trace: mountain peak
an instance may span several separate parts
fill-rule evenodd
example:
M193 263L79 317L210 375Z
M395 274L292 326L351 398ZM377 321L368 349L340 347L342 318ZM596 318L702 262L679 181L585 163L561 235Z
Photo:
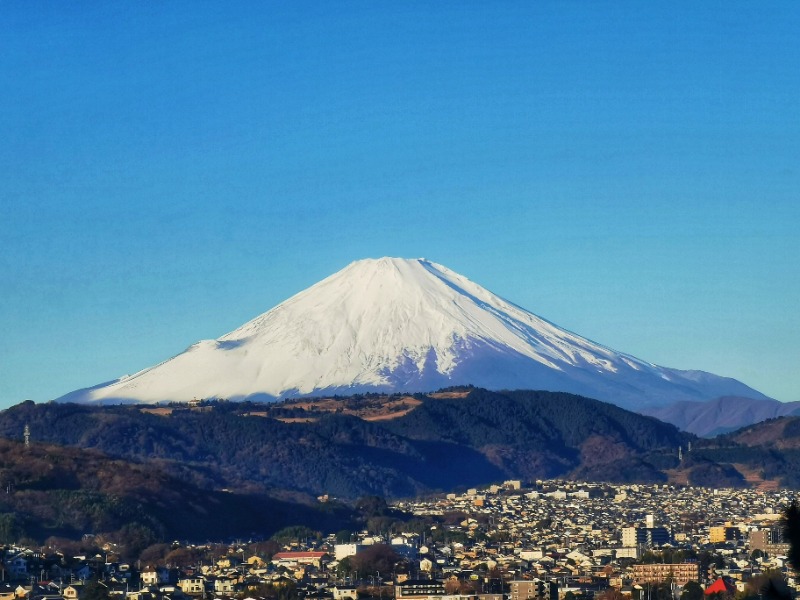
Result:
M561 328L505 300L446 267L426 259L383 258L358 260L222 337L197 343L172 359L134 375L65 396L63 400L153 402L170 400L185 401L195 398L270 399L302 394L347 393L370 391L427 391L451 385L471 384L492 389L530 388L574 392L630 407L655 406L679 400L702 400L723 395L763 396L739 382L709 374L705 377L661 367L610 349Z

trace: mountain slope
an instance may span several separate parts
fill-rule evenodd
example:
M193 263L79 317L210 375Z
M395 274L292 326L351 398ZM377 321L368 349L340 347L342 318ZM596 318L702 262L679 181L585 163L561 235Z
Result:
M800 485L800 416L785 416L764 421L711 439L699 440L693 444L691 455L703 458L716 464L733 466L741 472L748 474L748 479L753 483L767 489L781 486L797 489Z
M248 490L259 494L278 488L317 495L327 493L348 499L370 494L398 497L491 483L511 478L530 479L579 475L586 479L647 482L668 480L654 462L673 468L677 465L677 447L695 438L669 425L606 403L563 393L518 391L505 393L473 388L458 394L415 395L411 410L398 410L389 418L369 421L347 412L355 404L395 406L396 397L333 398L320 403L295 401L266 404L221 402L199 407L100 406L24 403L0 413L0 434L19 436L27 423L35 440L96 449L128 459L153 461L171 475L191 478L206 488Z
M683 430L704 437L709 437L733 431L746 426L779 417L800 414L800 402L783 403L773 400L758 400L750 398L732 397L728 396L704 402L680 402L662 407L656 407L642 411L663 421L673 424Z
M35 442L26 447L22 442L0 438L0 475L5 493L0 494L0 516L13 524L13 536L4 543L25 537L43 540L50 536L78 538L87 533L129 533L122 538L129 538L132 530L150 543L178 538L205 539L257 533L268 535L284 527L301 522L318 527L334 527L349 524L353 514L340 505L321 506L287 501L256 493L248 494L206 489L197 486L186 477L178 478L166 471L161 464L150 462L145 464L109 456L98 451Z
M705 400L729 394L761 399L766 397L736 380L698 371L682 371L654 365L582 338L504 300L446 267L421 259L382 259L357 261L219 339L198 342L183 353L156 366L115 381L68 394L59 400L82 402L137 402L186 401L196 398L216 398L266 400L297 395L364 392L425 391L451 385L470 384L491 389L542 389L586 395L634 409L686 400Z

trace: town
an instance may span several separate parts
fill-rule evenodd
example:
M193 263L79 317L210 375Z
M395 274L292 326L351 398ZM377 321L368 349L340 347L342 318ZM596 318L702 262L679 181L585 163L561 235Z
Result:
M712 489L659 485L618 485L564 481L536 481L527 486L516 480L462 493L395 502L389 508L411 515L406 532L382 518L371 519L366 531L312 532L297 526L268 540L201 545L175 541L129 565L115 558L114 543L104 543L94 555L71 555L54 547L7 546L0 555L0 600L139 600L299 598L357 599L366 597L402 600L577 600L589 598L647 600L675 599L696 600L712 592L742 598L762 596L765 584L787 597L797 597L800 581L787 562L788 545L783 540L782 512L795 498L794 492L771 489Z

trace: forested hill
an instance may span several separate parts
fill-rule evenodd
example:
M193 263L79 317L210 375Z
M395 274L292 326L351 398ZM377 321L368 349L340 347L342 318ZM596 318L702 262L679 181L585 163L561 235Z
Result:
M322 530L336 530L352 522L352 510L337 504L307 504L277 499L263 494L204 489L191 482L189 477L179 478L166 472L153 462L143 464L111 458L96 450L63 447L37 442L25 446L22 442L0 439L0 481L4 489L0 497L0 545L26 539L41 542L49 538L79 539L86 533L102 533L111 541L124 544L128 553L134 556L143 548L158 541L178 539L202 540L227 538L231 536L269 535L282 528L300 523Z
M576 477L610 481L668 481L667 470L677 468L677 448L692 438L671 426L608 404L568 394L544 392L491 392L480 389L462 389L426 395L356 396L345 398L308 399L272 404L216 402L201 406L99 406L24 403L0 413L0 435L20 439L26 423L34 440L100 450L114 456L159 462L159 468L207 489L225 488L257 492L288 490L350 498L371 494L395 497L462 488L514 478Z
M800 417L787 416L767 420L715 438L711 440L701 440L697 445L696 454L714 462L735 465L741 472L746 473L751 484L769 488L779 486L800 489Z

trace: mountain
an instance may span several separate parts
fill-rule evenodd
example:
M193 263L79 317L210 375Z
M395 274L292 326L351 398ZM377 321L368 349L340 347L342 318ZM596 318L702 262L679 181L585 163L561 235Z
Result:
M427 391L447 386L469 384L492 389L541 389L582 394L636 410L681 401L699 401L732 395L763 399L767 397L736 380L699 371L685 371L658 366L613 350L569 332L505 300L443 266L423 259L382 258L357 261L217 340L203 340L170 360L135 374L62 396L61 401L120 403L187 401L197 398L269 400L300 395L347 394L362 392Z
M778 401L727 396L704 402L679 402L666 406L647 409L641 412L675 425L685 431L704 437L711 437L736 430L752 424L784 416L800 414L800 402L783 403Z
M748 484L761 489L773 489L784 487L797 489L800 485L800 416L784 416L771 419L710 439L700 439L693 443L692 455L718 465L729 465L744 475Z
M667 482L666 469L678 468L677 448L698 440L672 426L603 402L569 394L539 391L496 392L472 387L425 395L379 395L289 400L275 403L211 402L196 406L37 404L28 401L0 413L0 435L19 437L27 424L34 441L95 449L126 460L156 462L159 469L207 489L228 489L260 494L282 490L309 495L327 494L352 499L367 495L402 497L493 483L509 479L535 480L540 478L567 477L623 482Z

